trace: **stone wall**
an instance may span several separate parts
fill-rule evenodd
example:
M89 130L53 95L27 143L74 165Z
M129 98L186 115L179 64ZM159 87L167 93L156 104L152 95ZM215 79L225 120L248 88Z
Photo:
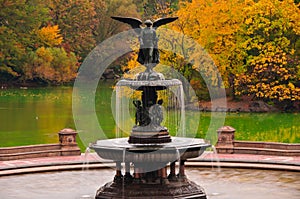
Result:
M66 128L62 130L58 133L59 137L59 143L53 144L28 145L28 146L6 147L1 147L0 150L0 161L14 160L28 158L46 157L57 156L67 156L80 155L81 153L76 141L76 137L77 133L75 130Z
M274 143L276 142L260 142L242 141L238 141L234 139L235 129L229 126L224 126L220 128L219 128L217 132L218 134L218 141L216 147L218 153L225 154L247 154L266 155L270 155L291 156L300 156L300 144Z

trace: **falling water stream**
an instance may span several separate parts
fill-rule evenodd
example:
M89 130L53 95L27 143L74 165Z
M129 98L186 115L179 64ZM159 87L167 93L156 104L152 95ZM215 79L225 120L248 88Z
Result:
M124 198L125 190L125 177L123 177L122 182L123 180L122 185L122 198ZM125 168L125 164L126 152L126 148L123 148L123 156L122 154L123 158L122 156L122 161L124 165L124 169Z
M88 166L89 162L89 161L88 157L90 153L90 149L88 146L85 151L84 157L83 168L84 170L85 166L87 166ZM89 167L86 167L87 168Z
M218 153L215 146L213 145L212 144L211 148L213 151L211 158L211 162L215 161L217 166L217 172L221 172L220 161L220 157L219 159Z
M178 167L180 167L181 161L181 155L179 149L176 148L176 159L178 163Z
M84 178L85 171L86 171L90 170L88 169L89 163L89 158L90 152L91 152L89 147L87 147L85 151L84 156L82 171L83 176ZM93 197L89 194L83 194L85 195L81 195L80 198L81 199L92 199Z

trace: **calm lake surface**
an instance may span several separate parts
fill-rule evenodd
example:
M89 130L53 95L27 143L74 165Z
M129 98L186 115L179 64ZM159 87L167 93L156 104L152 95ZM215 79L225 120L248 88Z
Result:
M52 143L58 143L58 133L63 128L75 128L72 111L72 97L73 87L48 87L46 88L8 89L0 89L0 147L37 144ZM227 113L225 121L225 125L233 126L236 130L236 140L266 141L292 143L300 143L300 114L294 113ZM96 94L96 110L99 123L103 131L108 138L115 138L115 124L111 107L111 100L113 88L111 83L107 83L101 82ZM200 118L195 116L196 112L188 111L186 114L186 135L189 136L205 138L211 122L211 113L200 113ZM215 132L220 126L215 126L212 131ZM81 149L85 148L81 142L80 144ZM193 131L197 133L189 133Z

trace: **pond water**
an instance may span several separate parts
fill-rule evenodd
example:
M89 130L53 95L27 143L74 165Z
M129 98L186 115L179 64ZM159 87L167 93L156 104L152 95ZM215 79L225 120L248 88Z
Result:
M186 171L188 178L204 188L209 199L281 199L285 198L292 199L300 199L300 174L295 172L256 170L228 169L222 169L218 173L215 169L203 168L188 168ZM49 199L55 198L72 199L94 198L96 191L103 185L108 182L112 181L115 171L112 169L104 169L100 170L73 171L50 173L31 174L2 177L0 179L0 186L5 188L0 190L0 199L30 199L34 198Z
M72 112L72 87L49 87L45 88L9 89L0 89L0 147L49 143L58 143L58 138L57 132L65 127L75 128ZM268 141L291 143L300 143L300 114L294 113L227 113L224 125L230 125L236 129L236 140ZM101 82L96 94L96 105L97 117L106 137L111 138L115 137L115 124L111 109L111 98L113 89L110 83ZM186 111L186 124L187 136L205 138L211 121L211 114L207 112L200 114L200 118L195 116L196 113L192 111ZM85 148L78 138L82 150ZM212 132L215 132L219 126L215 126Z

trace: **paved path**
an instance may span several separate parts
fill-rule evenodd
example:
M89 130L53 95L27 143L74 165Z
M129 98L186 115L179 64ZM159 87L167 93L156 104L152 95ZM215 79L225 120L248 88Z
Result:
M20 174L37 172L71 170L82 169L86 168L93 169L107 168L114 165L112 161L105 160L98 157L95 153L92 153L87 155L83 154L80 156L66 156L52 157L38 158L4 161L0 161L0 176ZM300 156L293 157L281 156L256 155L246 154L219 154L217 155L211 152L206 152L198 158L192 159L186 162L186 166L195 167L220 167L243 168L269 169L293 171L300 171Z

